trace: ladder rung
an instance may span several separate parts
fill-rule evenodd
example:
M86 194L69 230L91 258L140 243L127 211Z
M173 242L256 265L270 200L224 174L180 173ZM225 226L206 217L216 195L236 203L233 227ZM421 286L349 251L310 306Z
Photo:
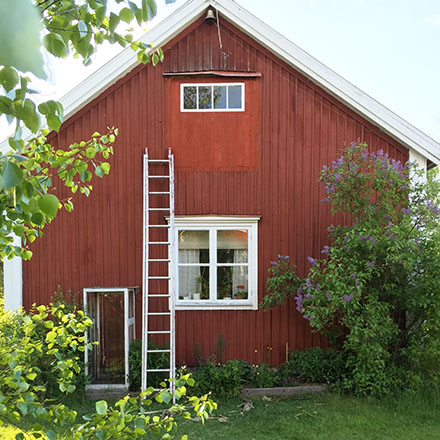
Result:
M153 245L169 245L172 243L168 242L149 242L146 244Z
M150 372L170 372L170 369L148 369L145 371Z
M148 162L151 163L169 163L169 160L167 159L149 159Z
M148 211L170 211L170 207L166 207L164 208L148 208Z
M149 276L148 279L153 280L162 280L169 279L172 277L168 276Z
M148 294L148 297L157 298L169 298L170 296L170 294Z
M169 316L170 314L170 312L148 312L147 315L152 316Z
M154 192L149 192L149 195L167 195L171 193L168 191L164 192L158 191L152 191Z
M170 226L168 225L148 225L148 228L170 228Z
M147 350L148 353L169 353L172 351L169 349L150 349L152 350Z
M146 261L151 262L169 262L172 260L168 259L149 259Z
M147 177L150 179L168 179L171 177L168 175L152 175Z
M165 331L147 331L147 334L169 334L172 332L169 330Z

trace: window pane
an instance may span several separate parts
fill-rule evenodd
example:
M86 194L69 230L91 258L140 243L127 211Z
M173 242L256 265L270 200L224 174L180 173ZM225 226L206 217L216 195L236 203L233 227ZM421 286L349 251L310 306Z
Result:
M199 109L211 109L212 107L212 87L210 86L199 86L198 90L199 92Z
M248 266L219 266L217 269L217 298L220 299L242 299L249 299L248 290Z
M245 230L219 230L217 233L217 263L248 263L248 232Z
M201 231L183 230L178 232L179 263L209 263L209 231Z
M226 109L226 86L214 86L214 108L217 109Z
M209 300L209 267L205 266L179 266L179 299L184 300Z
M234 86L228 86L228 108L242 108L242 87L241 85L238 85Z
M184 87L184 109L197 109L196 91L196 87Z

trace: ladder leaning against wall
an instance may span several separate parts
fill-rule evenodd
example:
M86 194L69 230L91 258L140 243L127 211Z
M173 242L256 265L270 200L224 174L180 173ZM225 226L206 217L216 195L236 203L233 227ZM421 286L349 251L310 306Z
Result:
M173 255L175 251L174 216L174 157L170 148L167 159L149 159L147 147L144 154L143 219L143 275L142 320L142 367L141 390L145 391L148 387L148 376L167 373L170 379L175 378L175 312L174 308L175 294L175 279L171 262L174 260ZM168 368L149 368L148 358L160 353L166 353L170 356ZM174 399L174 381L169 381L169 389Z

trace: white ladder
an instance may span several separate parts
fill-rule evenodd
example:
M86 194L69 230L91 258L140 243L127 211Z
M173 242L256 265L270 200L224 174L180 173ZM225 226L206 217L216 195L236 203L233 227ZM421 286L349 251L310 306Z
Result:
M168 159L149 159L147 147L144 156L144 175L143 198L144 202L143 217L143 291L142 304L143 308L142 323L142 365L141 390L145 391L148 386L148 374L168 372L171 379L175 378L175 312L174 305L175 279L171 262L176 260L173 256L175 251L174 216L174 156L169 148ZM148 356L153 353L169 353L169 368L148 368ZM165 349L149 348L149 342L151 335L163 335L166 340L168 336L169 348ZM165 328L158 328L150 329L151 321L157 321L153 317L169 317L169 319L158 319ZM168 275L159 275L155 273L161 267L166 263ZM157 253L161 253L160 258L150 258L153 245ZM168 218L168 222L160 223L159 213L164 213ZM168 169L160 174L150 174L150 169ZM174 400L174 381L170 379L169 388ZM159 291L155 291L152 287L153 282L159 287ZM168 281L167 292L164 292L164 285ZM168 231L167 238L164 240L164 231ZM169 202L164 206L158 206L165 201ZM165 299L169 304L165 311ZM170 322L167 327L164 322Z

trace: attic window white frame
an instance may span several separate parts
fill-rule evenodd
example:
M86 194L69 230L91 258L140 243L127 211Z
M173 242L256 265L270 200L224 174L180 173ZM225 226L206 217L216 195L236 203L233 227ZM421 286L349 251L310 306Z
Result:
M258 310L258 222L261 217L175 217L175 229L176 257L173 263L173 270L176 275L175 280L176 285L175 310ZM210 282L210 300L185 300L179 299L178 258L178 241L179 231L183 230L198 230L209 231L210 237L210 255L212 256L217 253L212 247L215 242L215 236L217 230L246 230L248 233L248 299L212 299L217 290L217 286L215 282L217 265L216 258L210 258L209 266L211 275Z
M220 83L214 82L212 83L184 83L180 84L180 108L181 112L245 112L245 82L230 82ZM198 108L199 102L199 87L212 87L223 86L227 87L232 86L241 86L241 108L228 108L228 93L226 93L226 108L214 108L213 103L213 98L214 94L211 92L211 109L184 109L184 91L185 87L196 87L196 103Z

